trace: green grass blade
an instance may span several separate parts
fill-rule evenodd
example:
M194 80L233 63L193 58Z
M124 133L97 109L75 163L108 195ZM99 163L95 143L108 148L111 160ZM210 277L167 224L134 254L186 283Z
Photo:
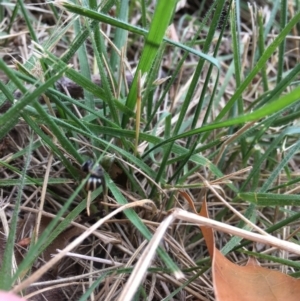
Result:
M127 31L123 29L117 27L116 30L114 40L114 44L117 48L117 49L121 50L122 47L125 46L127 38ZM121 0L119 4L118 15L118 19L123 21L124 22L128 22L128 18L129 2L128 0ZM110 64L113 71L114 72L115 72L120 63L120 58L118 54L117 54L115 50L113 50L111 55Z
M236 88L240 87L242 81L241 68L241 52L240 37L241 39L240 31L240 27L237 25L240 23L238 18L239 14L239 1L236 1L232 2L232 7L230 13L231 34L232 38L233 54L233 59L235 71L235 80ZM236 111L237 111L238 115L244 114L243 113L243 107L242 98L240 95L237 100L237 110L235 110L233 105L233 111ZM236 116L236 113L232 112L232 116Z
M153 65L161 44L165 35L167 28L173 15L177 0L170 0L168 1L158 1L155 10L150 27L148 35L146 37L145 46L139 61L133 82L130 89L128 97L127 96L126 106L132 109L134 108L136 103L137 89L137 75L140 70L142 75L149 73ZM122 122L122 126L124 129L127 125L129 118L124 114Z
M259 30L258 43L259 56L260 56L264 53L265 49L264 29L263 20L263 13L262 9L259 9L257 14L258 26ZM265 92L269 90L268 85L268 80L266 70L266 66L265 64L262 68L262 73L263 87Z
M18 0L18 4L21 10L27 26L28 27L31 38L33 40L37 43L38 43L38 39L36 35L35 31L32 25L32 20L30 20L30 18L24 4L24 1L20 0Z
M246 192L244 193L240 193L236 196L243 200L254 204L260 206L299 206L300 202L300 196L298 195L290 195L286 194L286 195L279 194L265 193Z
M285 61L284 63L286 47L286 41L284 38L283 40L279 46L278 64L277 73L277 83L281 83L280 82L282 79ZM284 29L286 25L287 21L288 4L286 0L281 0L280 15L280 31Z

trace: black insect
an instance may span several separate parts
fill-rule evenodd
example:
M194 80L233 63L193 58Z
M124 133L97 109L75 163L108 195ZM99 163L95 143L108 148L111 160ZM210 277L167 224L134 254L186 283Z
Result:
M89 191L93 191L100 187L102 185L104 185L104 175L102 167L98 164L96 166L92 160L88 160L81 167L83 172L90 174L90 176L87 181L85 187L86 190Z

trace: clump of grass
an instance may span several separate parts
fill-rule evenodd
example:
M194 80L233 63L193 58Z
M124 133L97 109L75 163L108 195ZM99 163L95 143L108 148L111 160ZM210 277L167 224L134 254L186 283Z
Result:
M298 215L296 208L299 202L297 193L298 171L299 128L297 124L300 89L297 85L299 69L296 59L298 54L297 25L300 14L291 9L286 17L279 7L279 0L268 4L265 12L259 7L232 1L215 1L208 7L200 7L194 15L176 11L176 1L162 1L150 4L143 1L107 1L99 5L93 0L83 4L61 1L45 6L25 6L21 0L7 7L6 37L4 47L13 48L14 31L22 17L24 34L20 35L23 60L12 65L0 59L0 68L9 82L0 82L0 138L1 193L3 201L9 204L5 212L10 225L1 272L11 277L0 277L0 288L20 291L24 286L16 286L16 280L27 274L28 282L35 281L46 269L33 273L33 265L66 230L74 220L90 226L112 211L115 206L148 199L156 205L126 209L123 216L105 223L99 231L105 230L108 237L116 239L115 245L91 234L89 252L97 257L107 257L121 264L107 268L104 264L97 277L86 275L86 271L94 272L95 267L87 259L80 262L86 294L78 284L75 291L65 290L70 299L80 296L81 300L96 298L104 292L111 299L115 298L150 238L169 210L175 207L189 208L178 192L183 189L190 194L197 209L201 206L203 195L207 192L200 175L210 182L225 176L227 181L214 182L227 200L247 218L266 231L287 239L295 239ZM198 227L180 224L173 226L165 236L165 244L157 249L158 255L136 294L136 299L154 295L153 299L184 298L188 293L201 300L206 293L211 295L206 274L210 265L207 251ZM93 219L85 217L86 194L83 188L86 175L80 172L80 166L88 157L100 162L106 171L107 191L101 187L91 194ZM18 214L36 211L35 228L28 251L14 270L11 260L18 227ZM243 221L225 206L215 200L215 195L208 193L211 218L240 227L247 227ZM220 248L226 253L244 260L242 247L251 244L238 237L220 236ZM58 276L75 275L76 269L69 269L62 263ZM56 215L43 232L38 230L44 225L43 216L51 213ZM188 281L179 282L173 278L180 269ZM294 267L293 257L284 259L285 267ZM272 260L282 263L281 255L274 250ZM110 294L100 284L108 283ZM10 221L8 208L14 209ZM170 25L176 29L177 36L173 34ZM239 172L250 166L252 171ZM257 257L265 258L256 252Z

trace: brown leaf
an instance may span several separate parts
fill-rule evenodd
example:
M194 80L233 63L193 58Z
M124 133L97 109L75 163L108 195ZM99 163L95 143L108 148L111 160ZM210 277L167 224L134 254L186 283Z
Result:
M215 242L214 241L214 233L213 229L205 226L200 226L201 231L205 240L211 258L213 258ZM179 193L189 204L193 211L197 214L204 217L209 218L208 212L207 209L206 194L205 194L200 212L198 213L194 205L194 202L188 193L180 190Z
M204 226L200 226L200 228L202 232L204 238L210 255L213 260L214 254L215 245L214 234L214 230L211 228ZM205 194L201 209L199 215L204 217L209 218L208 212L207 209L206 194Z
M211 257L212 257L212 271L215 296L217 301L300 301L300 279L296 279L289 276L278 271L261 267L255 258L250 257L246 266L240 266L231 262L215 247L213 230L210 228L201 226L201 229ZM208 218L206 199L204 198L201 210L200 215Z
M213 280L216 298L219 301L295 301L299 301L300 295L300 279L296 279L289 276L278 271L268 269L252 264L245 266L239 266L231 262L223 256L219 250L215 249L213 264Z

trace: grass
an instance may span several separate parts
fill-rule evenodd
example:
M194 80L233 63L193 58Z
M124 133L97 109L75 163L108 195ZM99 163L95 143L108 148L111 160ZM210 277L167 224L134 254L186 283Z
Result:
M201 6L194 11L176 11L176 1L104 1L57 1L52 4L34 5L11 1L0 10L7 18L4 24L6 35L1 41L2 53L11 53L18 61L5 54L0 61L1 78L0 85L0 187L3 211L1 215L3 239L7 236L6 248L0 254L3 261L0 272L0 285L0 289L38 293L40 289L28 290L28 285L41 277L41 270L36 263L70 244L73 239L72 232L80 233L98 222L102 225L95 233L78 239L76 252L96 257L105 257L122 265L103 264L98 271L89 259L59 261L63 255L56 254L53 260L44 265L47 281L58 276L65 278L79 274L81 278L61 288L70 300L96 300L105 291L106 298L115 299L151 237L172 208L179 207L190 210L178 190L188 191L198 211L206 188L199 174L221 191L228 203L263 230L285 240L297 241L298 196L299 102L298 26L300 15L296 6L288 11L286 1L268 1L268 18L259 6L249 6L243 1L215 1L208 7ZM208 285L210 261L199 228L183 223L172 224L164 237L164 242L157 250L157 255L135 295L136 300L152 295L154 300L185 299L188 293L196 300L206 298L215 299ZM93 219L86 216L87 193L83 189L87 176L80 171L80 166L88 157L104 166L107 191L102 187L91 193ZM211 219L247 229L248 225L217 200L214 192L207 194ZM224 235L219 246L229 257L243 259L253 248L250 241ZM266 246L264 251L250 253L266 262L279 262L290 273L300 273L291 253L286 258L276 250L270 255ZM27 234L19 230L21 221L30 218L29 212L35 215ZM31 237L31 242L20 250L22 257L15 253L16 243L25 237ZM125 214L108 221L104 218L121 204ZM182 272L187 280L175 281L174 277ZM148 200L141 208L140 200ZM22 58L14 49L21 49ZM225 176L226 181L215 181ZM47 288L54 290L50 281ZM136 208L127 208L129 202ZM176 29L177 37L172 30L172 25Z

